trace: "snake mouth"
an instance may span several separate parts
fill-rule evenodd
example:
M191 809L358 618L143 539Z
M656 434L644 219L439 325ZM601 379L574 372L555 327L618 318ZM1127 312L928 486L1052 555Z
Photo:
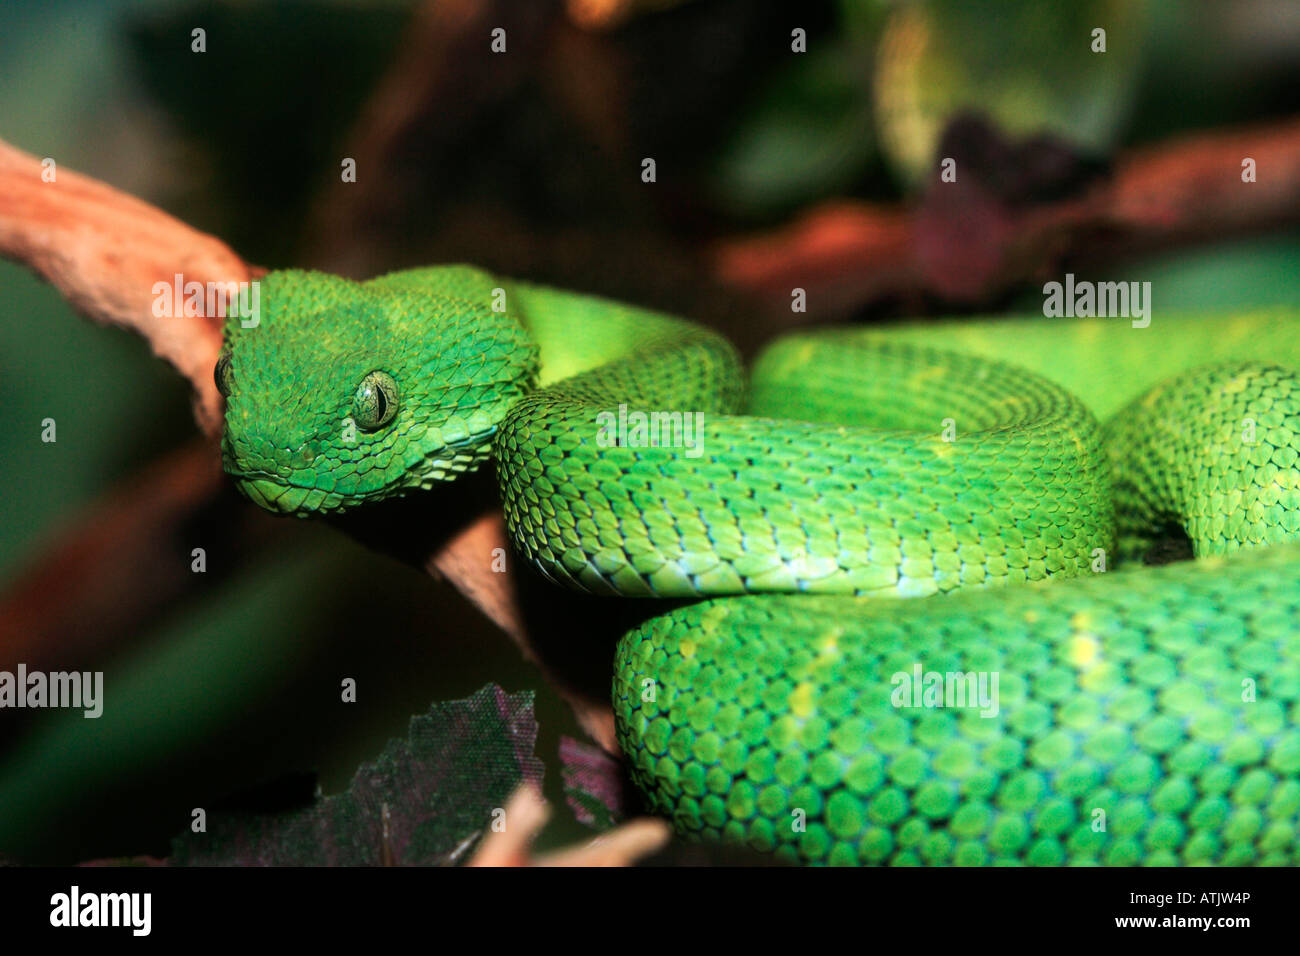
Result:
M451 481L462 474L477 470L489 457L490 442L497 429L493 427L444 446L426 456L423 469L416 478L402 483L401 487L381 487L369 491L341 493L289 482L277 475L259 470L242 471L227 457L223 467L244 496L268 512L302 517L320 513L339 513L394 496L400 496L415 488L425 489Z
M240 475L235 477L237 486L241 492L253 502L267 511L284 514L302 514L319 509L326 496L320 490L285 483L262 477Z
M339 494L305 486L293 484L264 474L229 472L241 494L266 511L277 514L305 517L313 514L341 512L366 502L367 498L346 498Z

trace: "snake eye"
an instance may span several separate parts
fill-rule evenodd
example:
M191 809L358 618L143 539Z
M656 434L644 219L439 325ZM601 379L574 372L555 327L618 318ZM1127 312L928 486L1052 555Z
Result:
M228 397L232 389L233 380L232 375L231 358L229 352L222 352L214 368L214 378L217 389L223 396Z
M376 370L369 373L363 378L356 391L353 404L353 419L362 430L372 431L383 427L392 421L398 411L398 389L395 381L387 372Z

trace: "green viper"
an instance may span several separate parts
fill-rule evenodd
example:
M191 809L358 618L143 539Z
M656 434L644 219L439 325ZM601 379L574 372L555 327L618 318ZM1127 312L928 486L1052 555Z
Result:
M662 314L452 266L399 272L364 283L294 270L265 276L259 324L228 320L216 379L227 400L224 465L250 499L273 512L333 512L436 484L494 459L509 531L517 548L555 582L601 594L709 598L656 618L622 639L612 688L620 741L649 803L687 835L729 840L806 863L1051 864L1300 863L1300 549L1300 395L1300 339L1292 312L1165 317L1137 330L1125 319L1002 319L793 334L766 349L747 384L733 347L709 330ZM691 448L670 426L621 434L608 424L622 407L626 422L656 411L704 423ZM1196 560L1144 568L1142 560L1172 526L1184 528Z

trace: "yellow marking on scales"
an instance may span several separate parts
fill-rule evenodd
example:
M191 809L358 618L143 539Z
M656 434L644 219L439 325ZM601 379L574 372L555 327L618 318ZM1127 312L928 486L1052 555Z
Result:
M1273 478L1272 483L1274 486L1282 490L1294 490L1300 487L1300 472L1293 468L1289 469L1279 469Z
M955 442L946 441L940 436L931 436L929 444L931 449L937 457L946 459L953 455L953 448Z
M1073 630L1068 649L1068 660L1077 668L1086 669L1096 665L1099 656L1100 643L1093 632L1094 620L1088 612L1077 612L1071 617L1070 624Z
M837 626L828 631L816 640L816 656L809 664L809 671L814 673L819 670L833 670L838 661L839 656L838 643L844 632L843 628ZM816 710L814 697L815 683L810 681L803 681L797 685L788 698L789 709L793 716L803 719L810 717Z
M1076 335L1082 341L1094 341L1098 339L1107 328L1107 324L1100 321L1094 318L1079 320L1075 326Z
M843 633L843 627L834 627L819 639L816 645L817 653L810 667L817 668L823 666L834 666L839 657L838 648L838 642Z
M1259 330L1259 324L1255 317L1247 315L1238 315L1228 321L1226 329L1220 329L1219 335L1223 338L1231 338L1240 339L1254 336Z
M1232 377L1229 381L1224 384L1220 390L1220 395L1235 394L1239 393L1245 390L1251 382L1249 376L1239 374Z
M934 380L941 379L949 374L950 370L947 366L941 365L933 365L917 371L909 378L909 386L914 388L922 386Z
M1081 455L1086 451L1086 447L1081 437L1080 432L1076 429L1071 429L1069 432L1070 437L1075 446L1077 452Z
M816 354L816 346L811 342L805 342L796 351L793 356L793 368L798 369L810 363L814 358Z
M1077 612L1070 618L1070 625L1073 630L1067 646L1067 659L1080 673L1079 678L1081 686L1091 691L1104 684L1111 675L1112 669L1110 664L1101 657L1101 644L1093 631L1094 621L1091 615L1086 612Z
M1090 668L1096 664L1099 655L1100 645L1095 636L1088 633L1076 633L1071 638L1069 649L1069 660L1076 667L1082 669Z
M815 709L813 695L815 686L810 682L801 682L791 693L788 700L790 712L795 716L801 718L809 718Z

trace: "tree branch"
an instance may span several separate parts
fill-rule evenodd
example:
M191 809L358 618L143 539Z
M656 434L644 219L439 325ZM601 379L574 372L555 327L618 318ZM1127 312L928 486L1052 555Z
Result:
M25 265L56 287L78 312L97 323L127 328L143 336L157 353L190 380L195 390L195 417L208 436L220 433L222 406L211 375L221 342L219 320L206 317L154 317L152 310L154 283L172 283L177 272L190 281L248 281L265 271L246 264L221 241L189 227L155 207L72 170L54 167L52 181L45 181L42 161L0 140L0 255Z
M833 201L772 232L723 241L714 248L714 269L724 283L788 308L791 288L802 287L819 303L819 319L889 298L918 301L925 295L953 303L982 304L1058 266L1062 260L1116 261L1146 252L1300 221L1300 119L1275 124L1217 130L1138 149L1118 157L1110 177L1074 196L1026 205L1007 204L968 171L959 171L956 183L933 182L916 207L884 206L848 200ZM1242 161L1256 160L1257 181L1242 182Z

